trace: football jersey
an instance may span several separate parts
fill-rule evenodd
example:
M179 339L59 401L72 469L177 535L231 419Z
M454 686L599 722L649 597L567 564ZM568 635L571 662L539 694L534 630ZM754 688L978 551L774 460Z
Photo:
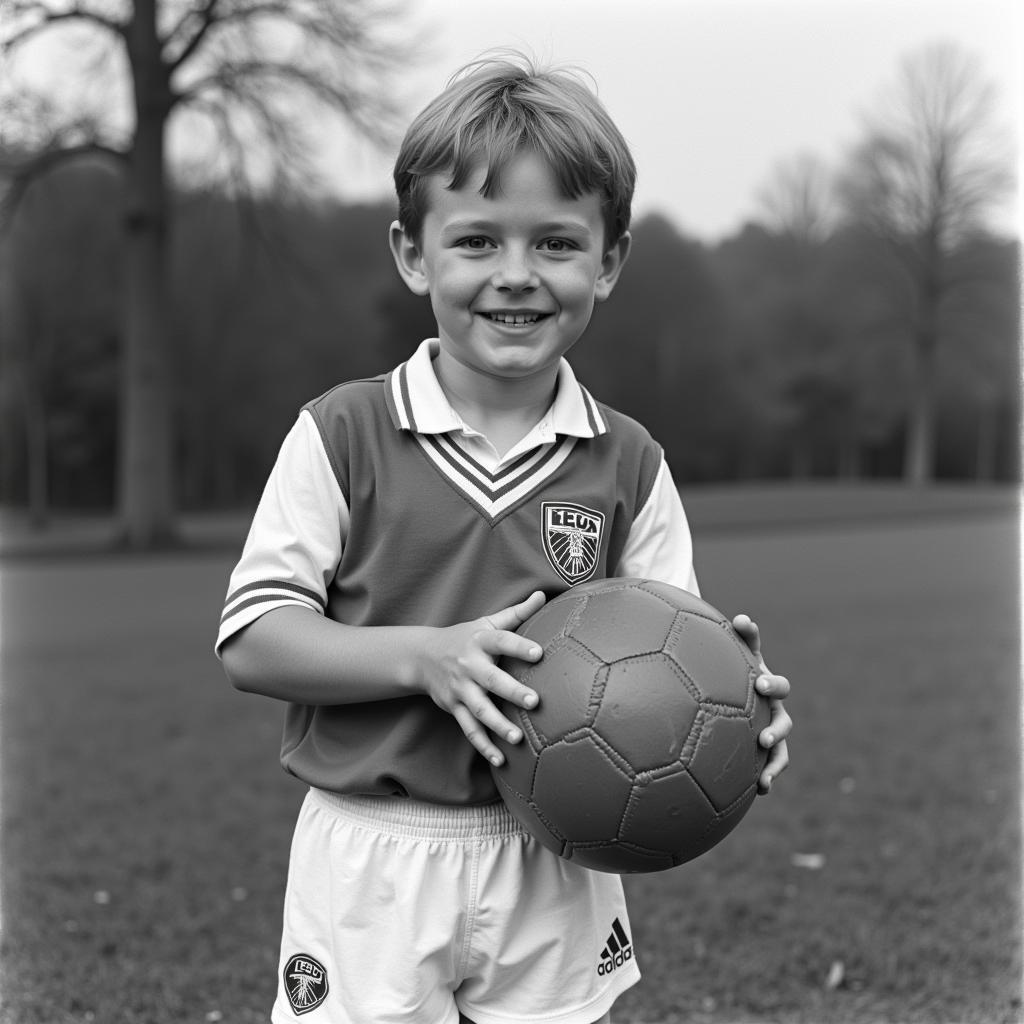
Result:
M300 604L337 621L356 626L393 625L446 626L475 619L519 602L539 588L550 598L585 580L624 575L658 578L696 592L689 529L660 447L638 423L598 402L577 382L567 361L560 362L556 398L544 419L504 457L461 421L444 396L430 363L438 343L431 339L388 375L342 384L305 406L279 454L229 586L217 647L261 614L281 605ZM455 719L425 695L333 706L287 705L281 757L285 769L316 788L351 794L409 796L438 803L482 803L499 799L486 761L466 739Z

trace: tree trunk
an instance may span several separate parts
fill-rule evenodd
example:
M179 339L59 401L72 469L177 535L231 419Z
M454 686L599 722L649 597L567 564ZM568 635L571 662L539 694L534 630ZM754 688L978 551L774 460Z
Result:
M156 32L154 0L137 0L128 41L133 80L137 123L132 157L128 171L128 201L125 216L125 266L123 303L122 372L118 485L122 538L132 548L149 548L171 543L175 534L174 471L170 370L167 353L165 259L167 240L167 207L164 162L164 129L170 107L168 86Z
M914 486L923 486L930 482L934 474L935 448L935 427L934 406L931 384L933 358L930 353L918 351L918 366L911 382L911 386L904 457L904 480Z
M924 245L923 274L919 294L919 319L914 333L904 466L904 480L913 486L923 486L931 482L934 475L936 446L936 423L934 385L938 339L938 308L942 293L939 278L942 257L938 242L938 229L929 232Z
M27 469L29 519L32 529L45 529L49 524L49 424L46 403L34 381L27 381L23 397Z
M974 477L976 481L991 481L995 479L997 459L997 417L995 404L983 401L979 408L975 456Z

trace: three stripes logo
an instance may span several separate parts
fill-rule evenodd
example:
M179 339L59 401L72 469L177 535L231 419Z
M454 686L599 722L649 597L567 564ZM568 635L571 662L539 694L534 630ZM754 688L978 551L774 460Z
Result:
M304 954L298 954L291 957L286 964L283 971L283 978L286 994L293 1010L298 1016L314 1010L323 1003L328 993L327 973L322 964L311 956Z
M609 974L633 958L633 952L632 945L618 918L613 921L612 930L600 955L597 972L600 976Z

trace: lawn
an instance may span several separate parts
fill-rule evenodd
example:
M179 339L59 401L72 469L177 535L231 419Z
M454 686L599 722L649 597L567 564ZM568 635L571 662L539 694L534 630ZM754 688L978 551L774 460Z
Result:
M693 502L698 567L705 596L728 612L747 611L761 623L768 663L794 680L792 768L720 848L674 871L626 879L644 981L619 1002L617 1023L1015 1024L1021 1020L1017 521L1005 500L959 498L937 509L831 493L813 523L802 500L787 518L783 492L699 495ZM280 710L271 702L234 693L212 655L212 638L233 554L206 550L160 558L8 558L0 567L2 614L3 1024L264 1022L274 990L280 905L292 822L303 793L276 765ZM763 508L768 528L750 525Z

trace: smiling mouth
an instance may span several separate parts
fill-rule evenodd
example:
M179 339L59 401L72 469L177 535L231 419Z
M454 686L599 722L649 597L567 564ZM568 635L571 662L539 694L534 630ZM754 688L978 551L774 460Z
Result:
M502 312L489 312L481 314L492 322L505 326L520 327L533 325L547 318L551 314L535 312L520 313Z

